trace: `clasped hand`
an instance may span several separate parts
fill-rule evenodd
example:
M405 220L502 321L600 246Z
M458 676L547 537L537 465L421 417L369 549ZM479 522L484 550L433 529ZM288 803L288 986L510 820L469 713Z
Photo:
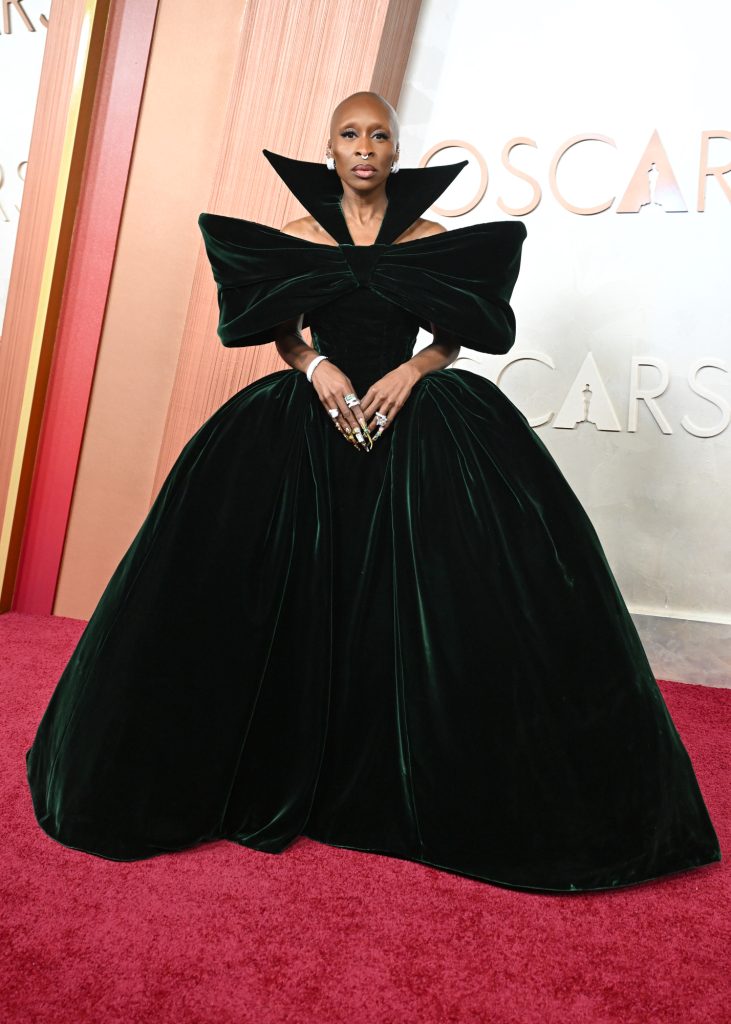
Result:
M317 365L312 374L312 383L324 408L341 435L358 449L368 451L385 430L392 425L395 417L408 398L414 385L419 378L418 370L407 362L398 366L373 383L357 404L349 406L345 398L355 392L350 379L329 360L324 360ZM378 423L376 412L386 417L385 422ZM338 416L334 415L330 410L337 410Z

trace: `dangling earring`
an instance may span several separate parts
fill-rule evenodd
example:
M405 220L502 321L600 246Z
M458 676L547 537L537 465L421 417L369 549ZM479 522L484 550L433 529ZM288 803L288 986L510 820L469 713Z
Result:
M395 162L392 164L390 173L398 173L399 169L399 159L397 158Z
M326 156L325 162L328 170L335 170L335 162L333 156Z

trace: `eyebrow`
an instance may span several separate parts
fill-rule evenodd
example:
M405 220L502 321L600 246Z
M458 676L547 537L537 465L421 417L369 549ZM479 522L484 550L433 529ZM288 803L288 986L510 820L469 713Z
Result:
M390 129L382 123L378 122L370 127L370 130L383 129L381 130L389 131ZM343 130L349 127L356 127L353 121L347 122L339 126L338 130Z

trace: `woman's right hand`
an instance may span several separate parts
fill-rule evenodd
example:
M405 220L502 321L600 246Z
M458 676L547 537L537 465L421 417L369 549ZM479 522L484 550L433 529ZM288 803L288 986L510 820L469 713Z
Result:
M346 404L344 396L355 392L352 383L349 378L328 359L323 359L312 372L311 382L328 416L343 436L357 448L367 451L372 448L373 442L363 413L359 404L351 408ZM338 417L331 416L330 409L338 409Z
M320 361L312 372L311 381L329 418L343 437L357 448L368 451L372 448L373 443L363 411L359 405L351 408L345 403L344 396L354 391L352 383L347 376L327 359ZM273 333L278 352L284 361L295 370L305 372L310 363L318 354L302 337L303 314L274 326ZM330 415L330 409L339 411L337 418Z

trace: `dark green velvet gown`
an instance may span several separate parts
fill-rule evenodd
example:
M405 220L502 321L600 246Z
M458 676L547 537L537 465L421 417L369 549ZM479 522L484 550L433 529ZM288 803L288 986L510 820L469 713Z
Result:
M620 887L720 860L719 845L686 751L672 722L593 526L544 444L515 405L488 378L451 367L425 376L370 453L357 452L337 433L304 374L287 368L253 382L225 402L186 443L127 552L113 574L51 697L26 761L35 814L45 833L67 846L116 860L136 860L222 838L277 854L301 835L329 844L404 858L509 887L550 892ZM339 205L339 178L323 166L264 151L276 171L339 245L315 244L247 220L205 213L198 218L218 289L220 342L231 347L270 342L274 324L303 313L316 347L349 375L358 393L412 355L418 328L433 323L454 332L469 348L503 354L516 339L510 302L526 231L522 222L481 223L398 245L395 240L435 201L466 163L403 170L387 182L389 204L375 245L354 246Z

